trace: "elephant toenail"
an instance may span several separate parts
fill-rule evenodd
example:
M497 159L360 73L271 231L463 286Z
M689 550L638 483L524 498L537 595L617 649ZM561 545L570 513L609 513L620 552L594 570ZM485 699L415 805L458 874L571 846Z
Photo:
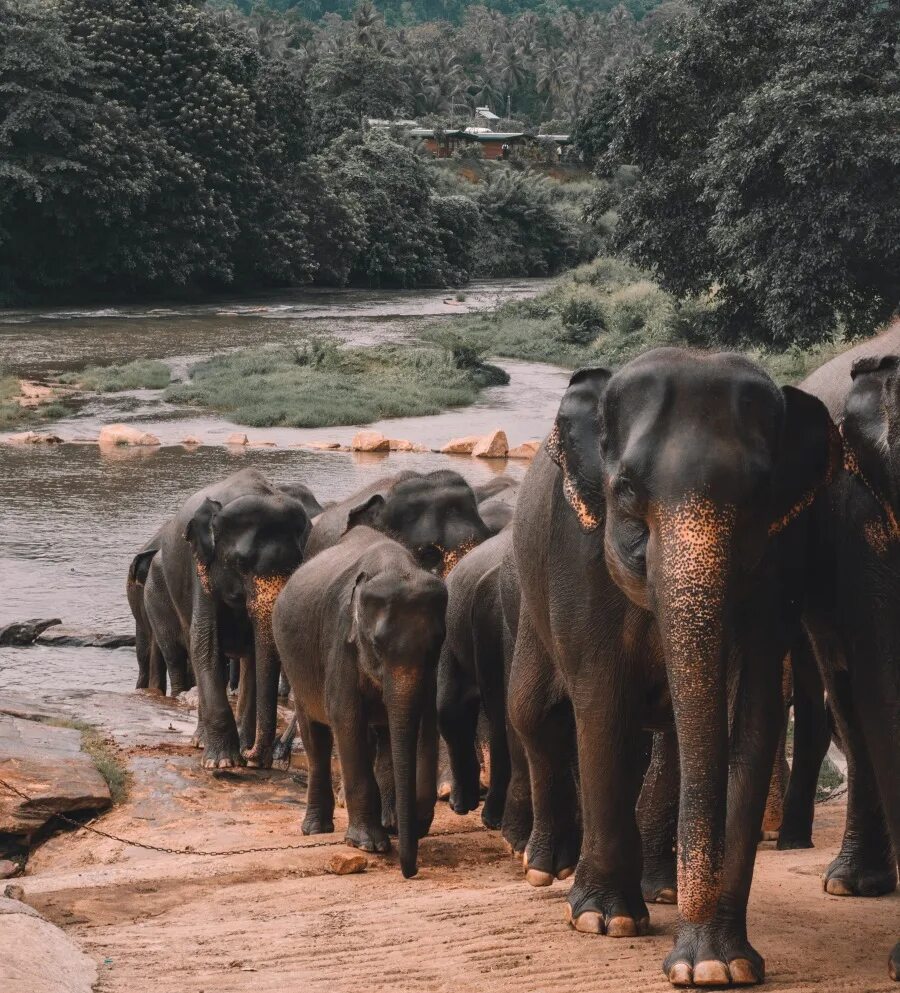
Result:
M606 934L611 937L633 937L637 936L638 932L635 922L632 918L625 916L615 916L608 921L606 929Z
M673 888L668 887L659 890L655 896L655 902L661 904L668 904L672 905L677 904L677 891Z
M731 975L732 983L736 985L756 985L760 980L750 961L746 959L738 959L731 960L728 964L728 968Z
M830 878L825 880L825 891L831 895L844 896L851 896L855 895L853 890L845 884L842 880L835 878Z
M560 880L564 880L570 877L574 874L574 867L570 867L562 868L556 875L556 879Z
M698 986L715 986L728 985L730 981L730 975L726 963L716 960L706 960L696 964L694 968L694 984Z
M604 934L603 921L601 915L594 911L585 911L578 916L574 921L574 929L582 933L591 934Z
M672 985L679 986L691 986L693 983L693 972L690 965L685 962L676 962L670 968L668 974L669 981Z
M537 887L543 887L552 885L554 878L552 874L538 869L527 869L525 874L526 882L532 886Z

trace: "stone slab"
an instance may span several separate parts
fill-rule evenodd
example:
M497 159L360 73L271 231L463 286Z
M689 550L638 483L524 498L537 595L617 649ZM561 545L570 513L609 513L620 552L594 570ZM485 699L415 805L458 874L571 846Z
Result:
M56 814L76 811L105 809L111 802L109 788L90 757L81 750L81 733L77 730L23 719L6 714L0 714L0 777L26 794L31 800L22 799L0 784L0 833L30 836Z

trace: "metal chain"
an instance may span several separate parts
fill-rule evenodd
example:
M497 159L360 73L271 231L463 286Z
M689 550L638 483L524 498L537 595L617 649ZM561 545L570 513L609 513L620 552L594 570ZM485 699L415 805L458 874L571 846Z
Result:
M126 845L152 851L175 855L213 857L229 857L250 854L342 846L347 844L343 841L316 841L275 846L215 851L206 851L189 848L173 848L136 841L122 837L95 827L90 823L82 823L61 813L55 813L58 819L71 826ZM471 827L471 828L430 833L427 837L451 837L483 832L485 828ZM14 794L31 803L40 804L40 799L29 796L0 777L0 784Z

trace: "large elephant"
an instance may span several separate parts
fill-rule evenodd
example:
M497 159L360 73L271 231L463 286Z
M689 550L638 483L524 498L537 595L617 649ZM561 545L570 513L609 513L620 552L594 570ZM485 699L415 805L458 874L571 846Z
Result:
M391 844L382 821L383 801L373 766L375 757L370 730L374 728L378 743L391 749L401 868L405 877L416 875L418 838L430 828L436 797L437 740L435 702L437 661L445 633L446 587L440 579L421 569L407 548L363 525L348 532L338 544L321 552L294 573L276 602L273 617L274 637L294 696L301 733L310 766L304 834L333 832L332 739L336 739L349 818L347 842L366 851L387 852Z
M160 581L179 619L181 645L187 645L199 691L200 721L198 729L204 748L202 763L206 768L227 767L244 763L243 746L249 766L271 766L275 726L279 662L271 630L271 613L275 598L301 561L311 525L302 504L278 490L258 471L246 468L193 495L160 531L160 550L151 567L151 578L159 561ZM247 681L239 734L227 697L227 657L239 657L247 663Z
M490 782L481 817L487 827L500 827L510 775L510 762L506 730L506 699L504 681L504 624L500 587L500 568L505 554L511 543L511 532L508 527L467 554L448 576L447 635L441 655L438 673L438 716L439 728L448 748L452 773L452 785L449 801L453 811L464 814L478 807L480 800L480 768L476 750L476 734L480 711L483 707L488 727Z
M807 615L807 624L848 764L849 791L847 821L841 851L825 872L824 886L831 894L874 896L895 890L897 883L897 862L900 855L900 507L900 327L895 326L896 354L882 356L869 354L855 360L844 388L846 397L839 415L843 447L843 466L816 507L819 538L813 597ZM838 410L834 382L825 366L816 380ZM900 941L890 955L890 974L900 980Z
M809 508L839 459L833 425L821 401L788 386L781 391L760 367L741 355L696 353L669 348L650 351L613 374L598 368L574 373L552 430L521 486L513 527L514 556L522 594L509 687L509 716L527 751L534 821L525 854L529 880L542 885L577 869L568 898L570 920L577 930L619 937L646 933L649 918L641 888L642 852L635 810L646 760L646 731L674 728L681 770L677 828L677 884L680 921L664 970L673 985L745 984L762 981L765 963L746 937L746 911L757 844L778 735L783 660L800 626L810 535ZM571 752L573 717L581 800L580 826Z

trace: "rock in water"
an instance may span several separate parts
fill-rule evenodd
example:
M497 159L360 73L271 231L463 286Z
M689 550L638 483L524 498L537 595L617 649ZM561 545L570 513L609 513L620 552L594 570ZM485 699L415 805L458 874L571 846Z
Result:
M160 446L160 439L151 433L141 431L133 426L120 423L103 426L99 435L98 442L101 447L130 446L140 447L145 446Z
M328 861L326 865L326 871L333 874L341 875L361 873L365 871L368 864L368 860L364 855L357 853L342 853L340 852L333 855Z
M532 459L540 448L541 441L536 439L526 441L519 445L509 450L508 457L515 459Z
M81 750L81 733L75 729L56 726L0 714L0 777L32 799L26 800L0 785L0 832L29 837L57 813L104 809L112 803L108 786L89 756Z
M378 432L372 431L360 431L354 437L351 443L351 450L362 452L385 452L390 451L390 440L386 437Z
M14 622L0 628L0 646L24 646L33 644L44 631L48 628L61 624L61 620L57 618L50 619L32 619L20 622Z
M453 439L443 446L439 451L444 454L461 454L470 455L475 447L481 440L481 436L468 436L454 439Z
M507 436L502 429L497 429L479 440L472 450L471 454L475 457L488 458L506 458L509 449Z

